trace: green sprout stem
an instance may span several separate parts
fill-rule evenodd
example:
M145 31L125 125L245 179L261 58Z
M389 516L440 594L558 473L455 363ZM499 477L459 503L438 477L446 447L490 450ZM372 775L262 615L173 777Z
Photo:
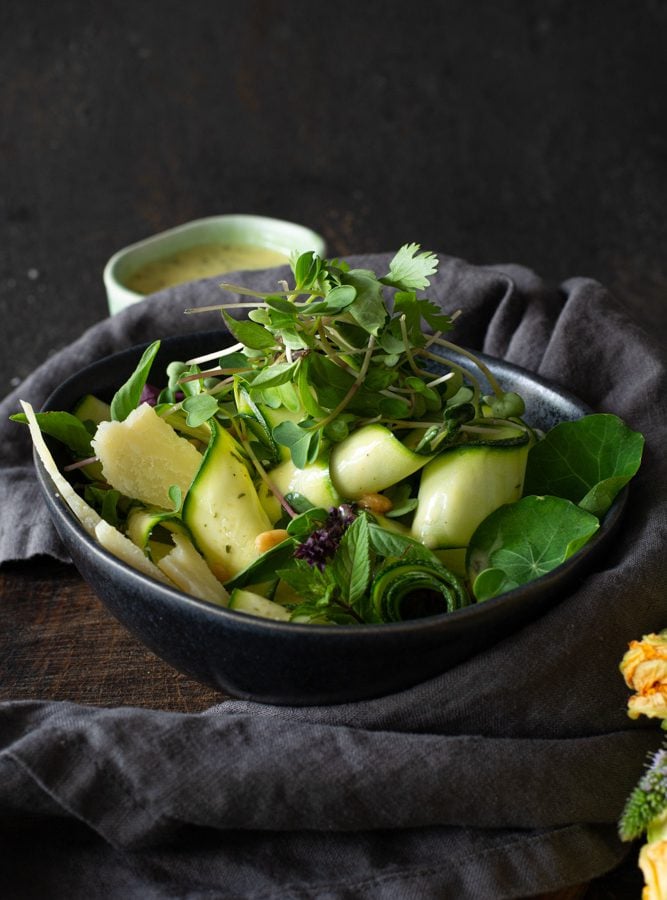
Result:
M314 430L319 428L323 428L340 415L349 404L356 393L360 389L369 368L375 344L375 338L371 335L363 362L355 381L350 387L346 394L336 408L329 413L324 419L319 421L312 426L310 430Z

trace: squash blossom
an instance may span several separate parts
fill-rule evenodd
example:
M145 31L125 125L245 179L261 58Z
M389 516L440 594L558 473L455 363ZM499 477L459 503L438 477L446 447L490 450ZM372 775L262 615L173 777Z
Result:
M652 758L648 768L628 799L619 824L619 836L627 842L645 835L646 841L640 850L638 861L644 880L642 900L667 900L667 747L663 746ZM661 719L663 728L667 727L667 629L657 634L646 635L639 641L632 641L621 662L620 669L626 683L635 693L628 701L628 715L635 720L641 715Z
M636 692L628 701L628 715L635 720L641 715L667 720L667 631L663 631L658 634L645 635L640 641L632 641L620 664L620 670L628 687Z
M642 895L642 900L667 900L667 822L664 815L659 819L654 821L647 831L647 842L641 848L638 861L645 883Z

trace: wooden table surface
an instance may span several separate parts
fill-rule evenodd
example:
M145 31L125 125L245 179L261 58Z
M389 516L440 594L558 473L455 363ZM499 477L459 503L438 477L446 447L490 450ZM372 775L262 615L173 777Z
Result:
M6 565L0 567L0 700L57 700L108 707L124 705L193 713L225 700L224 695L177 672L147 649L108 613L74 567L44 558ZM636 854L618 870L589 884L577 885L557 892L540 895L540 900L640 900L642 880L636 866Z

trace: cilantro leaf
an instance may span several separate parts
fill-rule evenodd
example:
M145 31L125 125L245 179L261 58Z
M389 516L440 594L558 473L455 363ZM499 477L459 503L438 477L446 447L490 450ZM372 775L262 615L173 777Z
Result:
M437 272L438 258L434 253L427 251L419 253L420 245L416 243L411 243L402 246L392 259L389 266L389 273L381 281L385 284L407 291L426 288L429 284L429 276Z

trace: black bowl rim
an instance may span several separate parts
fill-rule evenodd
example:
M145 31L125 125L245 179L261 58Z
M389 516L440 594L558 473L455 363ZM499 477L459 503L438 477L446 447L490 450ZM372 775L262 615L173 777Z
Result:
M58 503L59 492L44 467L37 453L32 451L39 483L51 511L65 519L87 547L102 564L110 566L124 577L134 578L146 587L158 591L171 601L178 600L198 609L210 616L224 620L229 618L238 625L279 633L291 632L332 637L339 634L342 641L352 635L366 635L375 644L379 635L418 632L467 619L485 619L499 605L511 603L523 595L540 595L565 578L596 550L618 523L624 510L628 492L627 486L619 493L594 536L579 550L555 569L526 584L493 598L449 612L416 619L385 623L331 626L313 623L284 622L246 614L195 597L154 579L125 563L98 543L84 528L66 503ZM592 413L592 408L570 392L547 379L511 362L475 350L475 356L492 368L500 368L517 377L527 380L569 404L581 415ZM150 343L146 341L98 359L73 373L53 390L42 406L41 411L59 408L52 403L85 373L94 373L124 359L138 358ZM226 331L208 331L170 336L162 340L162 345L201 338L213 338L218 332L221 340L229 342L230 336ZM458 355L448 353L448 358Z

